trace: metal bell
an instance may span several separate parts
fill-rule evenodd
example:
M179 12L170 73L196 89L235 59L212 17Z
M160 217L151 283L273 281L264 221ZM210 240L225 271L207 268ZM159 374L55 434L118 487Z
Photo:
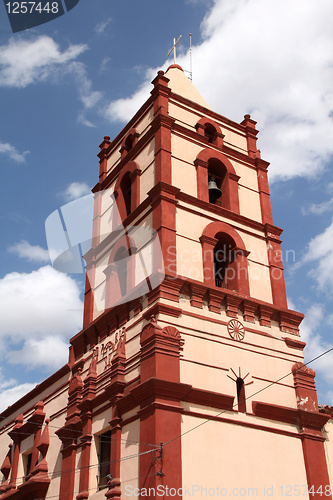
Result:
M209 181L208 184L209 198L209 202L215 204L217 200L222 194L221 190L218 187L215 180L214 176L212 176Z

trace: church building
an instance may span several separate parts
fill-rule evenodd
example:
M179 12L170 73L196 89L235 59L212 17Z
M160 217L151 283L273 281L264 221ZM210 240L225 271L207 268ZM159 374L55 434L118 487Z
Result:
M287 307L280 237L283 230L273 224L267 173L269 165L258 150L256 122L247 113L239 124L213 111L177 64L171 65L166 72L159 71L152 83L151 95L115 139L105 136L99 148L99 180L93 189L94 201L92 246L85 255L86 277L83 329L70 339L68 363L0 414L0 500L100 500L104 499L233 497L331 499L333 482L333 413L330 407L318 407L314 370L304 365L303 352L305 345L298 332L303 315Z

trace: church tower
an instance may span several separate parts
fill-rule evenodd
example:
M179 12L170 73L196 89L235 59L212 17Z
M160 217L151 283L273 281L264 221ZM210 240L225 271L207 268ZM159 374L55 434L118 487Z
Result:
M104 137L98 156L100 161L99 179L93 191L95 197L92 246L85 256L87 272L83 330L72 338L68 365L41 396L44 414L50 419L49 430L56 429L48 450L48 470L61 470L42 498L58 498L62 500L109 499L174 497L231 496L331 498L332 472L328 464L333 452L322 431L331 415L319 412L313 371L304 365L299 328L303 315L287 308L280 238L282 230L273 224L267 175L268 162L262 159L258 148L256 122L247 114L239 124L213 111L176 63L165 72L159 71L153 82L152 94L116 138ZM0 499L11 498L11 491L6 485ZM10 483L10 466L6 460L4 469ZM9 434L15 437L16 422Z

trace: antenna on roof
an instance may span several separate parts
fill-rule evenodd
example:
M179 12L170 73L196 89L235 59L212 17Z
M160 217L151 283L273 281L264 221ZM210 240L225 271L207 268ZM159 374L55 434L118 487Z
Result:
M192 83L192 50L191 37L192 37L191 33L189 34L190 40L190 80Z
M182 37L182 35L180 35L177 40L177 42L174 37L173 41L173 45L169 52L168 53L168 57L173 51L174 53L174 64L176 64L176 46Z
M189 36L190 40L190 48L189 52L190 58L190 70L182 70L185 72L189 74L189 79L192 83L192 45L191 40L192 36L190 32Z

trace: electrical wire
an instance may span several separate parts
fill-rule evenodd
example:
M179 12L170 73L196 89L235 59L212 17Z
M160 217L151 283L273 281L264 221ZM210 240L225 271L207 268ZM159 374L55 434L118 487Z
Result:
M134 458L154 452L160 450L162 445L163 448L174 441L195 430L207 423L211 421L211 419L206 419L206 420L166 442L159 445L150 445L155 447L150 450L120 458L111 462L105 462L108 463L115 463L120 462ZM270 383L264 387L249 396L245 398L246 401L250 399L289 376L294 373L302 369L304 365L303 365L298 368L287 373L278 379ZM74 473L79 471L82 469L91 469L99 466L102 464L90 464L89 466L83 467L77 467L72 469L68 469L64 471L56 471L51 474L52 479L62 475L74 472ZM305 366L310 364L332 351L333 351L333 347L330 348L319 355L307 362ZM237 402L231 406L212 416L214 418L218 417L227 412L232 410L237 404ZM16 478L23 480L24 476L20 478ZM140 442L134 442L138 444Z
M296 369L289 372L278 379L270 383L266 386L252 394L244 399L245 401L255 396L284 379L294 373L302 369L304 365ZM198 428L211 421L211 419L206 419L206 420L188 430L176 437L171 439L165 443L163 443L163 447L178 439ZM333 347L332 347L306 363L306 366L317 360L332 351L333 351ZM215 418L220 416L226 412L232 410L239 403L234 403L230 408L225 409L213 416Z

